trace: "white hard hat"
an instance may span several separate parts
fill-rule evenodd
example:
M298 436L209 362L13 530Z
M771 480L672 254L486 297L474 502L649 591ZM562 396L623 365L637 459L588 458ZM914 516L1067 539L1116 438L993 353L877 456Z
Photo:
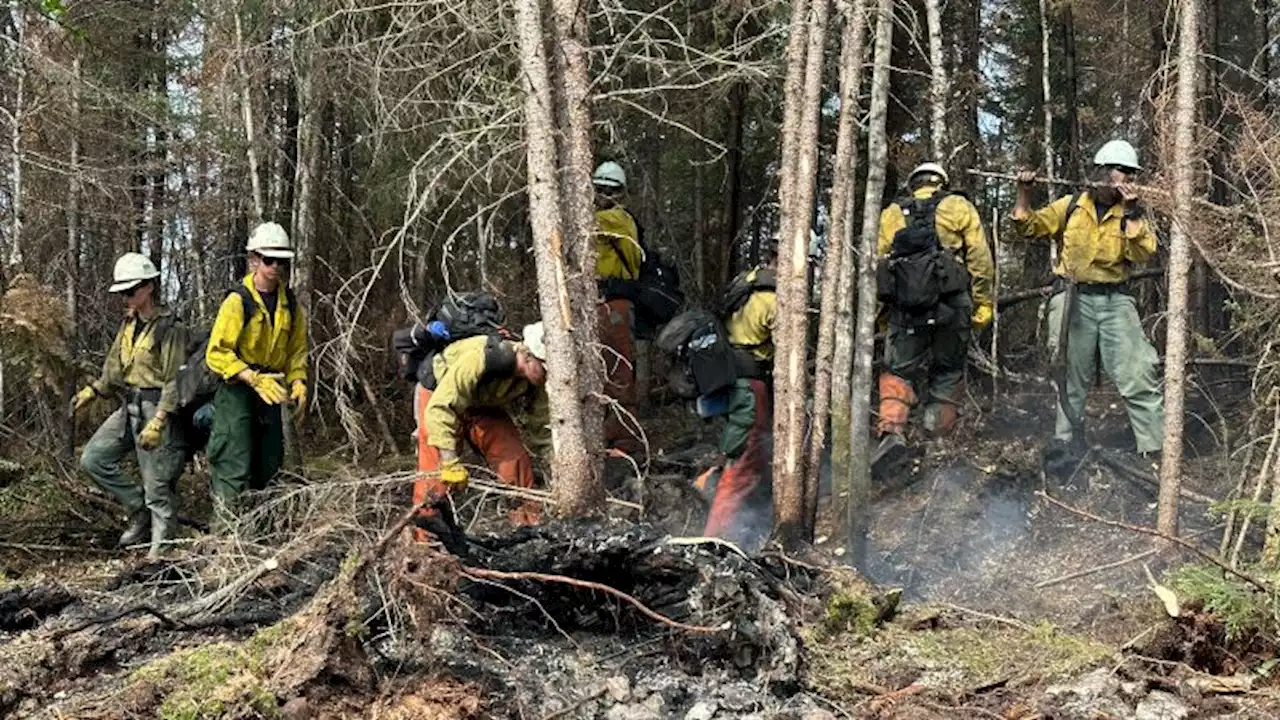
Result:
M273 222L267 222L257 226L251 235L246 246L246 250L267 257L286 259L293 259L295 255L290 238L282 226Z
M593 174L592 180L594 185L605 188L618 189L625 189L627 185L627 180L625 172L621 166L617 162L611 161L605 161L598 166Z
M924 162L914 168L908 176L909 183L920 174L930 174L938 176L943 184L949 183L949 177L945 169L939 163L933 162Z
M146 281L159 277L160 273L150 259L145 255L130 252L123 255L115 263L113 274L113 283L109 288L110 293L120 293L129 290Z
M538 322L533 324L525 326L522 332L523 342L533 356L539 360L545 362L547 358L545 342L544 336L545 336L544 326L542 322Z
M1094 156L1094 166L1101 166L1112 165L1135 170L1141 170L1136 150L1129 142L1122 140L1111 140L1103 145Z

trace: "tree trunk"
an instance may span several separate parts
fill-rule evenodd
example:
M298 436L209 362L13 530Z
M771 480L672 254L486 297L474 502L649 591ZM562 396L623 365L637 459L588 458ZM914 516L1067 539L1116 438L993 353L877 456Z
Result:
M77 48L72 64L71 94L69 113L69 153L66 208L67 248L65 298L69 332L68 347L72 357L77 357L79 329L78 287L80 252L80 216L81 182L79 165L80 159L80 105L81 57ZM67 462L74 462L75 438L75 418L69 413L65 416L64 429L65 434L64 453ZM66 397L71 397L76 391L76 379L73 375L67 378L64 389Z
M294 178L292 185L292 237L297 257L292 266L291 282L300 303L310 321L312 306L312 273L316 243L316 227L318 195L317 186L323 149L322 130L323 103L316 88L315 37L309 32L295 39L295 52L297 120Z
M10 122L10 206L11 220L8 261L11 276L18 271L23 262L23 223L24 219L23 190L23 159L22 132L25 116L26 69L25 64L25 11L21 0L10 0L10 15L13 35L9 38L10 52L10 74L14 83L13 103L6 113Z
M1068 159L1067 163L1070 173L1074 173L1076 177L1084 177L1085 171L1081 145L1079 116L1077 103L1078 97L1077 62L1074 21L1071 5L1067 4L1064 8L1062 17L1064 37L1064 58L1066 119L1068 127Z
M857 154L856 122L860 113L859 102L866 27L865 0L853 0L847 11L842 32L839 87L840 109L834 160L831 200L831 222L822 272L822 293L815 375L813 419L808 465L814 477L819 477L829 409L832 440L832 514L838 528L833 535L839 543L847 536L849 440L847 430L849 419L849 376L852 370L854 261L851 218ZM812 518L816 513L817 492L805 499L812 504L807 510Z
M238 6L233 8L236 61L239 77L239 101L242 119L251 189L250 222L255 226L262 222L265 209L258 159L251 94L252 85L249 73L241 19Z
M940 0L925 0L929 52L931 68L930 83L930 109L931 113L930 134L930 148L932 157L936 162L944 163L948 161L946 110L949 98L949 85L944 59Z
M885 185L888 143L886 129L886 120L890 82L894 0L880 0L878 4L873 72L868 127L868 168L865 188L858 272L858 305L854 345L855 351L850 408L851 447L849 517L849 549L854 565L865 569L867 558L868 512L871 488L870 447L870 405L873 383L872 373L877 300L876 270L878 227Z
M809 494L817 495L817 484L807 482L804 441L806 421L809 282L808 260L816 186L818 140L826 27L831 0L797 0L796 6L808 5L805 27L804 70L801 95L787 95L787 115L795 119L797 124L784 128L784 138L790 137L793 156L789 187L780 187L783 232L779 245L778 268L778 307L775 325L775 396L773 484L775 536L785 549L812 539L812 526L806 511Z
M1165 416L1157 527L1161 532L1172 535L1177 531L1177 508L1183 449L1184 407L1186 382L1188 277L1192 261L1190 236L1195 188L1193 147L1196 116L1196 90L1199 55L1198 0L1179 0L1178 78L1174 111L1173 178L1174 212L1170 238L1169 289L1165 362Z
M1052 98L1050 75L1051 60L1048 0L1039 0L1039 13L1041 37L1041 80L1043 127L1043 154L1044 170L1049 177L1055 177ZM1057 198L1057 187L1051 184L1047 185L1050 202ZM1055 247L1051 252L1057 252Z
M557 41L548 50L543 37L542 5L538 0L516 0L516 16L524 86L529 192L541 311L546 330L548 389L555 457L552 486L558 512L570 516L597 513L605 504L596 449L600 444L602 385L595 353L594 253L591 247L589 121L585 60L582 39L586 12L563 0L556 0ZM563 58L563 73L553 78L547 54ZM577 166L566 168L563 182L557 179L557 160L572 160ZM556 129L563 131L567 148L557 149ZM567 189L573 197L562 197Z
M728 97L728 109L726 121L726 170L720 228L717 287L722 290L727 287L734 274L734 259L741 219L741 178L743 154L743 141L748 87L745 82L737 82L730 89Z

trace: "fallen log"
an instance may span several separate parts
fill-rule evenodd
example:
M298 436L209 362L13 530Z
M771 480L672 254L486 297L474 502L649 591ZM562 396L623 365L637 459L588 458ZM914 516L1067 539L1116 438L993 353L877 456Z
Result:
M19 587L0 593L0 631L17 631L29 629L37 626L46 618L56 614L77 600L63 585L44 583L27 587Z

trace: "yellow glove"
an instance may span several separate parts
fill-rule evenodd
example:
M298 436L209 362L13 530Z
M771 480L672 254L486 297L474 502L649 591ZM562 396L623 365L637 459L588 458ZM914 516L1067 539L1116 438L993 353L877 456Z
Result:
M158 417L153 417L143 428L139 434L137 440L138 447L143 450L153 450L159 447L162 441L165 422L166 421Z
M267 405L278 405L284 402L288 397L280 381L282 377L278 374L255 373L250 376L249 385Z
M86 386L75 395L73 409L77 413L83 409L86 405L97 397L97 393L92 386Z
M460 462L456 458L445 462L440 471L440 478L442 483L452 488L460 488L465 487L469 480L469 474L467 468Z
M295 407L295 417L299 422L306 416L308 398L307 387L304 381L299 380L295 380L292 384L289 400Z
M987 303L982 303L975 306L971 320L972 327L974 331L980 331L990 325L994 317L993 308L991 304Z

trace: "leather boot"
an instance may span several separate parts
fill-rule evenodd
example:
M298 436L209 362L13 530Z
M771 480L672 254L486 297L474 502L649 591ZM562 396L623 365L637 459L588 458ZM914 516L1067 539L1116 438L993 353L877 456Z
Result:
M173 530L172 523L160 522L152 522L151 527L151 535L150 546L147 558L150 560L157 560L166 552L169 547L168 542L174 534Z
M908 448L904 437L898 433L891 432L883 435L872 456L871 467L873 475L878 478L883 478L906 457Z
M141 543L147 538L150 527L150 511L144 508L130 515L130 523L128 527L118 540L117 546L121 548L132 546Z

